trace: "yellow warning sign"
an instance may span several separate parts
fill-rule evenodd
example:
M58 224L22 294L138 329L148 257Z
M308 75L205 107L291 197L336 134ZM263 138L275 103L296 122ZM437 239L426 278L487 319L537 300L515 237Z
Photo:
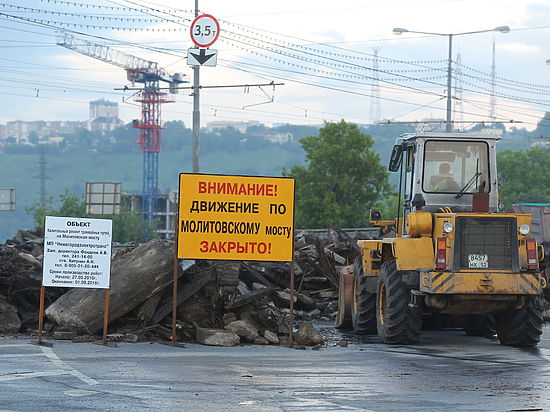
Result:
M293 178L238 176L182 173L180 177L179 193L178 252L178 258L195 259L278 261L291 261L293 252L294 226L294 193L295 183Z

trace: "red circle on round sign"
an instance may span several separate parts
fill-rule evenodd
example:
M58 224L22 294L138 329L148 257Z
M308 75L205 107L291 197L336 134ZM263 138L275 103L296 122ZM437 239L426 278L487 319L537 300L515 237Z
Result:
M209 14L203 14L195 18L190 27L190 35L193 42L199 47L208 47L216 41L219 36L220 27L219 23L215 17ZM200 19L210 19L215 24L216 28L215 32L210 29L204 31L210 33L204 35L200 25L197 24ZM205 39L201 39L201 37L205 37ZM198 27L198 33L196 28L196 27Z

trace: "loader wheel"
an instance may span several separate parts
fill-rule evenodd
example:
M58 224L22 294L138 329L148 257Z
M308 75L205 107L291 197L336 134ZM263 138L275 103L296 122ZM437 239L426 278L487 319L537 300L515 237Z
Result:
M543 318L543 299L541 295L525 295L525 303L523 307L519 309L510 309L494 315L496 325L497 337L502 345L521 347L532 347L537 345L540 341L540 335L542 334Z
M393 344L412 344L416 343L420 340L420 336L422 324L422 313L420 308L410 305L411 299L410 291L411 287L404 283L402 279L403 272L397 270L395 261L384 262L382 266L379 279L377 299L377 325L378 335L384 343Z
M353 271L349 272L342 270L340 273L338 293L338 307L335 325L336 329L347 330L352 330L352 325L351 309L352 301L352 295Z
M366 282L366 278L363 273L363 265L361 255L355 261L352 288L351 314L353 327L354 332L361 334L368 334L372 335L377 333L376 320L376 294L367 291Z
M495 325L495 321L493 317L489 315L470 315L466 317L464 328L466 335L471 336L478 336L490 338L494 337L496 333Z

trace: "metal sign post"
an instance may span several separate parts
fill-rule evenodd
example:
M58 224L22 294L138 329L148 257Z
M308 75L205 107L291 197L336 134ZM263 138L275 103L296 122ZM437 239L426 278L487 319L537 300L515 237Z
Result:
M177 321L177 301L178 293L177 295L178 271L178 258L177 254L178 248L178 241L177 230L178 226L177 223L179 219L177 211L176 211L174 228L175 232L174 243L173 269L173 275L172 312L172 329L171 340L172 344L175 344L177 339L177 329L176 325Z
M202 61L201 64L193 66L193 113L192 117L193 131L193 172L198 173L200 170L200 69L201 65L212 59L212 55L207 56L205 50L200 50L198 55L195 59L199 62ZM199 48L206 48L212 45L218 39L220 30L219 22L212 16L207 14L199 15L198 4L198 0L195 0L195 18L190 27L190 34L192 42Z

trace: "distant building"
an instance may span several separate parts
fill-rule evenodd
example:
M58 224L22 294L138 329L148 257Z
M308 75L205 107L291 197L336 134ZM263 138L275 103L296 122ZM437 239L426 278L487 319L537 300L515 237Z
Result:
M262 138L271 142L281 144L291 142L293 141L293 134L289 132L285 133L277 133L261 132L259 133L252 133L251 135L253 136Z
M175 219L177 208L177 200L172 193L178 193L173 190L171 194L157 194L156 213L154 217L158 224L156 231L161 238L172 239L175 229ZM124 193L122 199L125 205L129 206L131 212L138 213L142 213L143 194L139 193Z
M255 126L261 126L262 124L257 121L248 121L244 122L234 121L213 121L207 123L207 129L212 131L217 129L221 129L231 127L237 130L242 133L245 133L248 127Z
M35 133L40 138L52 136L57 136L61 134L75 134L79 129L86 128L87 122L81 121L45 121L41 120L37 121L25 121L17 120L15 121L7 122L5 136L6 138L10 137L14 138L17 142L26 141L31 133Z
M102 99L89 102L90 112L90 116L88 124L88 130L95 132L104 132L111 131L123 125L122 121L119 117L119 112L118 103L117 103Z

